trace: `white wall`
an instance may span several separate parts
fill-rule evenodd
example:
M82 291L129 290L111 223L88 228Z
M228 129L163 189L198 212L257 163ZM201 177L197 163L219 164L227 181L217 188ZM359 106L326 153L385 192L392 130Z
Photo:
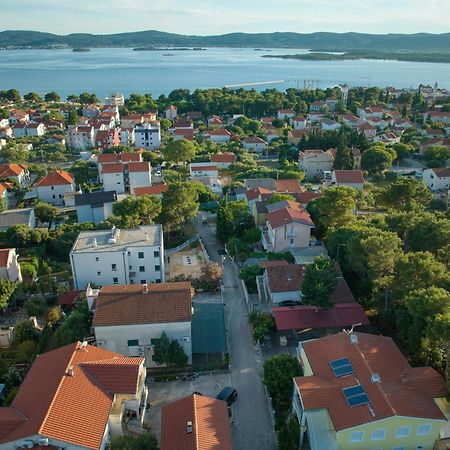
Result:
M145 363L147 367L152 367L156 366L152 359L153 352L151 339L159 339L164 330L170 340L176 340L183 348L189 359L190 364L192 361L192 347L191 322L176 322L172 323L145 324L133 325L103 326L93 327L98 346L128 356L137 356L139 349L136 347L128 347L128 340L138 340L146 359ZM186 336L188 340L181 339Z
M450 177L444 177L440 178L436 175L432 169L427 169L423 171L423 180L432 191L435 191L447 188L450 188Z
M64 194L67 192L74 192L75 188L73 184L68 185L44 186L37 186L36 188L37 196L41 201L56 205L60 205L64 204Z

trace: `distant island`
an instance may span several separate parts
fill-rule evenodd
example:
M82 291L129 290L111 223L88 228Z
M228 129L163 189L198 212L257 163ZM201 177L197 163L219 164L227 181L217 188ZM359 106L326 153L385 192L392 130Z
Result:
M431 53L403 52L393 52L371 51L361 52L363 51L353 51L351 52L337 53L313 52L302 54L268 55L262 55L262 57L267 58L290 59L310 61L334 61L357 60L365 59L380 60L389 60L415 62L444 63L450 63L450 53Z
M73 48L72 51L75 52L90 52L90 48Z
M141 47L133 48L133 51L184 51L203 51L207 49L205 48L196 47L192 48L183 48L185 47L177 48L179 47L171 48L160 48L151 46L149 47Z
M187 48L224 47L267 49L279 48L318 49L325 51L337 50L341 52L362 51L440 53L450 53L450 33L438 34L425 33L407 34L390 34L338 33L320 32L307 34L288 32L262 33L231 33L222 35L208 36L183 35L151 30L146 31L100 35L81 33L63 35L32 31L7 30L0 33L0 48L7 49L38 48L67 48L128 47L132 48L151 47L163 48L167 50L177 47Z

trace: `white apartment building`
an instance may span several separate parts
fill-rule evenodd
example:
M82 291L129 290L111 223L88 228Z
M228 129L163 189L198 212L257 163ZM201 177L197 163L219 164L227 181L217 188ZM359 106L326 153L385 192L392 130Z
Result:
M0 279L14 281L22 282L22 277L21 270L20 266L18 262L18 256L15 248L9 248L7 249L0 249Z
M55 205L63 205L65 194L71 192L75 192L75 178L69 173L58 169L57 171L50 173L37 182L34 186L35 188L37 197L42 201Z
M90 283L101 286L135 284L159 283L164 281L165 276L164 263L164 247L162 225L156 225L142 226L136 229L121 230L115 227L110 230L86 231L80 233L73 246L70 255L74 284L74 288L78 290L83 289Z
M118 194L127 194L132 193L135 188L151 186L152 182L151 166L149 162L134 162L126 163L118 162L120 163L104 164L102 165L101 174L104 191L114 191Z
M149 149L155 149L160 147L161 139L160 126L159 122L155 122L151 123L145 123L140 125L136 127L134 131L135 135L135 146L144 148Z
M110 286L103 287L99 290L87 289L88 302L94 306L93 328L96 338L97 346L105 349L117 351L127 357L140 356L145 357L145 367L155 367L157 363L153 362L154 347L164 331L171 342L176 339L188 357L188 363L192 362L192 334L191 330L192 312L192 289L189 282L172 282L162 284Z
M89 125L79 125L77 126L69 127L67 131L67 141L69 148L78 149L82 150L85 149L93 148L95 143L95 131L93 127Z
M299 153L299 167L305 174L306 178L310 179L323 177L323 172L332 170L334 158L330 152L325 152L319 149L315 150L305 150Z

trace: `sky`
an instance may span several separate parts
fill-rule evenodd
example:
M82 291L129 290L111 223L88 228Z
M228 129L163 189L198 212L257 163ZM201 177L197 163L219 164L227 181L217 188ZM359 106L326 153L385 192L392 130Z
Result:
M38 0L13 0L3 7L0 18L0 30L10 29L43 31L61 34L80 32L103 34L151 29L182 34L209 35L237 32L263 32L286 31L305 33L320 31L345 32L349 31L371 33L409 33L424 32L439 33L450 32L450 0L243 0Z

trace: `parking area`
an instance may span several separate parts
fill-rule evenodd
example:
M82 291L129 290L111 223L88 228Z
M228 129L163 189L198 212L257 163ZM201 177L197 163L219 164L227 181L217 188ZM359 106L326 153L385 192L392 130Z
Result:
M195 380L191 381L152 382L148 384L149 394L149 402L151 406L146 414L145 422L149 424L153 432L159 441L161 436L161 412L164 405L189 395L195 392L199 392L204 395L215 398L222 388L231 385L231 376L229 373L219 374L214 373L212 374L203 374Z

